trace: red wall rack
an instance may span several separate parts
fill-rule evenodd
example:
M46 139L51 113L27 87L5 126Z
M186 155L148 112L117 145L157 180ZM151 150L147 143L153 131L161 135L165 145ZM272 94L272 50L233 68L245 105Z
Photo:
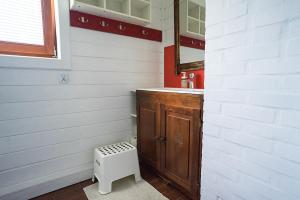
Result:
M180 36L180 42L181 46L183 46L193 48L205 50L205 41L197 39L190 38L185 36Z
M133 37L143 39L161 42L162 40L162 31L149 28L137 25L124 22L106 18L88 14L79 12L77 11L70 11L70 18L71 26L76 27L93 30L111 33L121 35Z

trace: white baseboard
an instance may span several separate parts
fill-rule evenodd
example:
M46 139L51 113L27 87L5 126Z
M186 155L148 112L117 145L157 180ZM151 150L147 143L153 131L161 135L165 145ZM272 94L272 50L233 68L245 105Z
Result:
M91 162L77 167L62 171L40 178L21 183L8 187L4 188L0 190L0 200L23 200L33 198L52 191L86 180L92 177L93 170Z

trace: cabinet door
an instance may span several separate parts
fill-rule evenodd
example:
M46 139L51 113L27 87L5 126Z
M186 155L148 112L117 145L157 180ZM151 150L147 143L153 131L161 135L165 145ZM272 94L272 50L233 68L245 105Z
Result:
M199 153L200 147L200 110L196 109L168 106L161 105L161 137L164 138L161 148L162 149L161 168L163 174L190 193L193 197L198 190L195 188L199 186L199 161L200 157Z
M159 169L160 165L160 145L159 140L160 132L158 126L159 128L159 108L158 104L154 104L141 102L138 105L138 147L140 158L143 162L145 162L153 167L157 169Z

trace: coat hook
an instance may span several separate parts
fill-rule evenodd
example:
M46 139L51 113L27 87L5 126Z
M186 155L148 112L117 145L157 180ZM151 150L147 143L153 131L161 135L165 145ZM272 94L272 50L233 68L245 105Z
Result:
M142 34L145 36L149 35L149 32L145 30L142 30Z
M104 27L108 27L109 25L109 23L103 20L104 21L100 21L99 25L100 23L100 26Z
M118 29L119 27L119 30L123 31L127 28L124 26L125 25L119 24Z
M86 18L82 16L77 19L80 21L80 22L85 24L86 22L87 24L89 20Z

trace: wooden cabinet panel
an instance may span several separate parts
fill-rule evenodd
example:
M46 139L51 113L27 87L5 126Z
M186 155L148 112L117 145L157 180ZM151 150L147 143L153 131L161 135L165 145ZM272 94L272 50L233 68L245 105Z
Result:
M138 108L138 116L140 116L138 119L139 123L138 124L138 143L139 153L142 160L153 167L158 169L159 167L159 157L160 151L159 153L160 147L159 138L160 136L158 128L157 130L158 120L158 105L153 104L141 103Z
M179 178L183 180L189 179L189 151L190 125L190 119L188 119L183 116L179 116L173 113L174 114L168 114L166 118L166 142L165 146L166 150L165 155L165 170L171 173Z
M161 134L165 139L165 144L161 146L162 152L161 163L161 171L170 179L182 187L186 190L191 193L193 192L194 177L199 175L197 172L199 158L198 157L199 155L197 150L198 146L195 145L195 141L199 141L199 134L200 136L199 128L200 127L196 125L200 123L195 121L201 119L196 115L200 115L199 109L196 109L163 105L161 108Z

